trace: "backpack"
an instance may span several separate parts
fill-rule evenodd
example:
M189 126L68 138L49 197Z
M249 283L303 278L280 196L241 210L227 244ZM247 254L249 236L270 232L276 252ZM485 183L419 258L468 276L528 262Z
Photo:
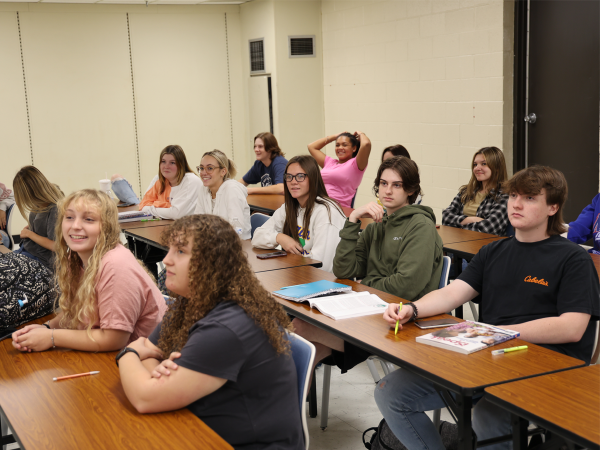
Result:
M377 427L373 427L366 430L363 434L363 443L367 449L374 450L407 450L407 448L398 440L389 427L384 419L382 419ZM367 432L375 430L369 442L365 442L365 436Z
M0 255L0 328L14 327L49 314L54 310L54 303L58 296L58 288L54 280L54 275L46 266L35 260L23 255L10 253ZM18 302L26 299L27 303L22 306Z

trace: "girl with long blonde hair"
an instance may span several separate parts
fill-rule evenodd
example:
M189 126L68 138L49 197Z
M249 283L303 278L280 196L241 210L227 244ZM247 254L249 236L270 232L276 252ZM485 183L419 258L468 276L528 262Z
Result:
M133 256L119 241L119 227L117 209L113 200L100 191L87 189L73 193L59 203L56 235L61 237L56 242L56 274L61 293L58 304L61 310L54 318L42 325L30 325L13 334L13 346L22 351L41 351L56 347L63 347L86 351L115 351L141 336L147 336L161 320L166 308L164 300L154 282Z
M28 223L20 233L21 242L20 247L15 253L23 255L38 261L49 269L53 270L53 265L55 242L55 227L57 215L57 203L65 196L56 184L51 183L35 166L23 166L16 175L13 181L13 186L15 202L22 216Z

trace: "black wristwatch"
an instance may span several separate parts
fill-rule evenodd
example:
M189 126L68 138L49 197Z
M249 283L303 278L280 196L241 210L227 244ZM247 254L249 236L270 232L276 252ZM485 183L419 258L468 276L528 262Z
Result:
M414 302L408 304L413 308L413 313L411 317L408 322L414 322L418 317L418 310Z
M119 366L119 359L125 355L125 354L130 352L134 353L139 357L140 357L138 352L132 348L128 347L125 347L116 355L115 360L117 366Z

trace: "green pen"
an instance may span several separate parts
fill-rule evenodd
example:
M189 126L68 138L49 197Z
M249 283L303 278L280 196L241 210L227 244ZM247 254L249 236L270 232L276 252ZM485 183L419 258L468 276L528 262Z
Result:
M527 349L529 347L526 345L522 346L520 346L509 348L497 350L492 351L492 355L499 355L505 353L510 352Z
M163 219L160 218L155 218L151 219L141 219L141 223L142 222L159 221Z
M396 323L395 331L395 335L397 335L399 324L399 318ZM399 303L399 304L398 315L402 309L403 304L401 303Z

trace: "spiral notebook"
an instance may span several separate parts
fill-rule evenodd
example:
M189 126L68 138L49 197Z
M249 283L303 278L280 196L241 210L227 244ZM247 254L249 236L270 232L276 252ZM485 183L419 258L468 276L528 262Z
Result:
M274 291L273 294L285 299L300 302L313 298L340 292L351 292L352 288L346 285L325 280L293 286L284 287L277 291Z

